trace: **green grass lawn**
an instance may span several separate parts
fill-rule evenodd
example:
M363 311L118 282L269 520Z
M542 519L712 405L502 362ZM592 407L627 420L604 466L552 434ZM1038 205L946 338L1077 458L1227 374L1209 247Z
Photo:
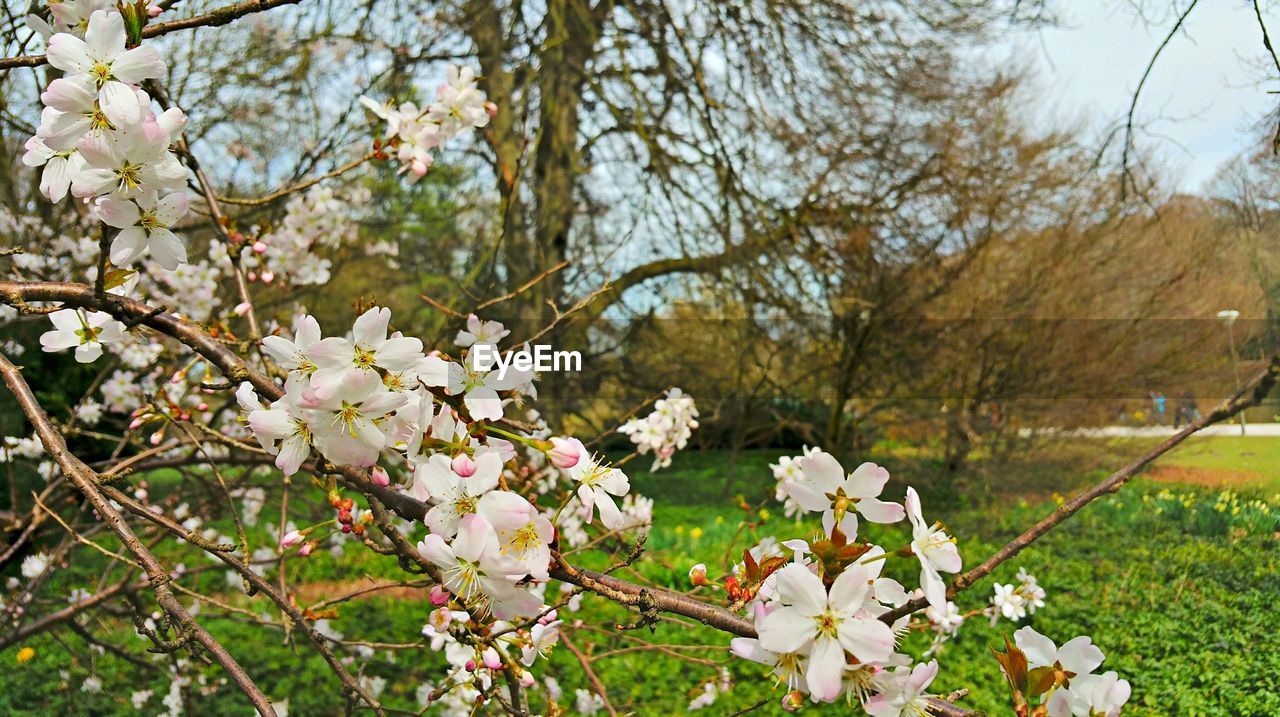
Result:
M1280 440L1221 438L1199 439L1166 460L1165 464L1259 475L1234 487L1239 497L1220 499L1219 488L1179 486L1142 478L1082 512L958 599L963 610L983 607L995 582L1010 582L1019 566L1036 575L1048 593L1047 604L1026 623L1059 642L1088 633L1108 656L1104 669L1116 669L1134 685L1131 715L1280 715L1280 650L1271 649L1280 594L1280 557L1274 519L1280 500L1274 493ZM807 537L816 527L786 520L771 499L774 483L767 466L778 451L748 451L733 459L725 452L679 454L671 468L651 475L639 461L628 466L634 489L655 499L655 526L647 542L648 554L626 577L686 588L688 567L704 561L713 573L725 573L742 550L765 536ZM940 517L957 537L967 565L975 564L1054 506L1053 493L1068 494L1141 450L1140 441L1114 441L1039 453L1019 463L980 462L960 474L944 475L928 457L898 449L873 456L894 472L888 493L900 496L908 482L922 490L927 518ZM581 611L562 616L576 623L570 634L577 646L593 655L622 649L593 663L618 711L646 715L682 714L702 682L714 679L721 664L734 676L735 687L705 713L726 714L771 699L757 714L781 714L767 669L729 657L727 636L680 620L663 620L647 638L668 648L625 651L639 643L611 626L635 619L619 608L588 599ZM36 657L19 665L17 645L0 654L0 714L133 715L128 696L135 688L155 690L147 712L159 712L171 657L152 659L125 619L95 620L86 625L96 635L113 635L135 661L89 649L82 637L65 629L30 641ZM280 634L249 625L243 616L204 605L200 616L274 698L289 697L292 715L342 715L339 684L308 647L285 645ZM998 716L1009 713L1000 674L988 651L1019 626L975 617L942 649L936 691L970 688L966 704ZM430 608L424 596L412 598L359 600L340 605L332 624L350 638L389 643L414 643ZM407 650L378 649L350 660L352 671L386 680L383 702L395 709L417 712L415 693L422 683L438 681L442 658L423 647ZM290 578L319 583L398 574L394 561L350 545L341 559L321 552L305 561L292 560ZM210 667L203 687L189 689L188 715L249 714L247 702ZM229 602L268 615L273 614L265 598L247 598L228 587L219 570L183 582L219 594ZM542 673L556 675L571 708L574 689L588 686L571 653L560 646ZM60 590L93 586L101 571L99 556L82 550L75 565L58 578ZM890 548L901 543L904 531L874 526L867 531ZM89 696L78 688L91 673L104 680L103 693ZM927 636L913 633L904 644L917 652L927 644ZM910 583L915 572L906 564L889 568ZM805 709L820 714L848 713L841 705ZM533 699L534 712L550 713L540 692ZM1267 515L1248 502L1255 497L1270 503Z

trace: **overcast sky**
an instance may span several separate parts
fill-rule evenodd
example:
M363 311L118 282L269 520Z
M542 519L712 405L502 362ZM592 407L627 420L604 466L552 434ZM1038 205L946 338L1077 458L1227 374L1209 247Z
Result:
M1185 23L1185 32L1174 39L1162 55L1144 89L1138 109L1140 120L1148 122L1150 132L1168 138L1159 143L1163 156L1181 171L1180 189L1196 192L1223 164L1256 140L1249 128L1279 100L1265 91L1279 86L1257 86L1254 62L1265 56L1252 6L1235 0L1209 0L1201 3ZM1032 58L1040 76L1040 88L1059 116L1083 116L1099 131L1122 120L1145 66L1176 18L1161 17L1158 26L1147 27L1122 0L1072 0L1062 3L1064 20L1060 27L1011 37L998 51L1016 58ZM1267 17L1272 37L1280 44L1280 17Z

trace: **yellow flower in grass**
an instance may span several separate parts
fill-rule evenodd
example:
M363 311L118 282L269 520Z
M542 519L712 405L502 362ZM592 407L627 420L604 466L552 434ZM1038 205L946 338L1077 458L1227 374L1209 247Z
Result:
M690 536L693 540L697 540L701 538L703 534L703 529L700 527L693 527L690 532Z
M35 650L30 647L23 647L18 652L16 656L17 662L21 664L30 661L35 655Z
M677 525L674 529L675 534L679 535L683 535L685 531L684 525Z

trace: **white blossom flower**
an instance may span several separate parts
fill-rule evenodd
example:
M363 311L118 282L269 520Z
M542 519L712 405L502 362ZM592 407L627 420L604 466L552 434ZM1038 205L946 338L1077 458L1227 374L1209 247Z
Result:
M525 574L516 562L501 554L497 538L492 528L482 516L471 514L462 518L458 526L458 534L448 543L443 536L434 533L427 535L417 546L425 557L440 568L445 588L469 605L491 605L494 609L494 616L507 620L511 615L499 615L498 605L514 593L521 592L514 583Z
M1105 658L1100 649L1093 644L1089 636L1078 636L1058 648L1051 639L1039 633L1030 627L1024 627L1014 632L1014 644L1027 656L1029 668L1050 667L1064 671L1069 679L1090 674L1101 665Z
M144 109L131 86L148 79L161 77L167 69L155 47L143 46L125 50L126 36L123 18L118 12L99 10L90 16L83 40L67 33L55 34L48 42L47 57L50 65L66 73L68 81L95 89L103 112L114 124L123 125L138 123Z
M23 560L20 567L20 571L23 577L28 579L32 579L45 572L52 560L51 556L45 553L37 553L26 556Z
M26 151L22 158L23 164L30 167L44 166L39 187L40 193L56 204L68 194L72 180L83 168L84 160L79 151L56 151L47 146L37 135L27 139L25 146Z
M187 213L188 197L184 192L173 192L160 198L153 192L144 192L132 199L121 199L111 196L103 197L96 205L97 216L105 223L120 230L111 243L110 256L112 263L118 266L130 266L149 252L159 265L171 272L188 259L184 242L169 229Z
M54 329L41 335L40 342L45 352L56 352L75 347L75 359L81 363L91 363L102 355L104 345L121 341L124 337L126 329L123 324L104 312L87 311L80 309L65 309L48 314Z
M992 606L999 614L1012 621L1017 622L1027 615L1025 598L1012 585L997 583L994 587L994 594L992 598ZM993 625L995 618L993 616Z
M804 566L791 564L778 571L777 594L782 606L767 614L757 625L761 647L776 653L809 652L805 676L811 695L819 701L833 701L842 690L846 651L862 662L882 662L890 657L896 640L890 627L869 614L863 607L870 595L866 569L855 562L834 579L829 594L821 579Z
M864 463L848 475L831 454L821 451L814 451L799 460L802 477L787 483L786 491L805 510L822 512L824 530L830 535L835 525L837 511L844 513L840 522L840 531L851 540L857 533L857 512L875 523L892 523L902 520L904 513L902 505L883 501L878 498L889 478L888 471L873 463Z
M881 675L878 681L883 687L881 692L870 697L865 706L866 712L873 717L925 717L928 713L930 695L924 693L937 675L938 669L938 662L934 660L927 663L918 664L913 667L900 666L887 673Z
M1081 675L1072 679L1069 687L1060 687L1054 690L1047 703L1048 717L1118 717L1122 708L1128 701L1131 695L1131 686L1127 680L1119 679L1116 672L1109 671L1100 675Z
M185 187L187 171L168 149L170 140L168 131L155 119L147 119L129 129L102 135L90 135L78 146L85 163L72 178L71 193L78 198L92 197L111 192L119 198L133 198L145 192L180 191Z
M596 457L583 457L567 472L571 479L578 483L577 495L587 512L588 520L593 509L599 513L601 523L610 530L615 530L622 526L624 519L612 496L625 496L630 489L629 480L621 470L599 462Z
M929 604L940 610L946 608L946 586L938 571L953 573L959 572L962 568L961 558L952 538L945 533L937 523L930 525L925 522L922 515L919 497L914 488L907 487L906 511L912 525L913 537L910 547L921 563L920 582Z

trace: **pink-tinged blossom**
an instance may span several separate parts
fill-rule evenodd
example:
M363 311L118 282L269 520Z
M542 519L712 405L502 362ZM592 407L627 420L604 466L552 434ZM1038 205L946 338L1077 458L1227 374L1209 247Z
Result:
M325 457L339 464L347 463L360 467L368 467L376 464L379 451L387 444L387 438L376 422L406 402L409 398L403 394L386 391L377 372L353 371L348 373L338 390L327 398L321 398L309 390L304 391L299 405L307 409L307 423L313 427L313 442Z
M882 686L882 692L870 697L864 706L867 713L872 717L924 717L929 713L929 696L925 691L938 674L938 664L935 660L912 667L900 666L881 675L879 681Z
M71 191L74 196L81 198L113 193L119 198L133 198L146 191L179 191L185 187L187 171L168 150L169 134L156 120L147 120L126 131L115 132L110 135L88 136L78 147L84 159L84 167L72 178Z
M476 344L497 345L499 341L511 333L502 323L495 321L483 321L474 314L470 314L467 319L466 328L462 330L456 335L455 342L458 346L466 348Z
M547 453L548 459L555 467L566 470L574 467L587 452L581 441L576 438L554 437L550 439L552 447Z
M453 471L450 459L446 455L436 454L418 466L415 472L412 494L422 500L428 500L434 504L423 520L432 533L451 539L456 533L460 522L465 516L476 513L481 497L496 488L501 474L501 458L494 452L485 452L476 457L476 473L466 479Z
M326 338L309 347L306 353L319 369L312 375L311 388L321 399L329 398L340 389L347 375L352 371L371 372L378 368L393 372L413 369L422 357L422 343L420 339L401 336L398 332L388 338L388 328L391 317L391 309L375 307L367 311L356 320L350 340L339 337Z
M906 511L912 526L913 538L910 547L921 563L920 583L929 604L940 610L946 608L946 586L939 572L958 573L962 568L962 560L952 538L936 523L930 525L923 519L919 497L914 488L908 487L906 499Z
M464 394L463 404L473 419L493 421L503 418L503 402L497 391L508 391L518 388L530 380L532 373L509 368L500 378L500 371L474 371L459 363L447 361L439 356L429 355L420 363L419 376L425 385L444 388L448 395Z
M514 585L524 574L518 563L501 554L497 538L491 526L481 515L466 515L459 523L457 535L450 542L436 532L428 535L417 545L423 555L440 569L444 587L466 604L492 607L496 617L506 618L499 614L499 605L515 602L512 594L521 591Z

